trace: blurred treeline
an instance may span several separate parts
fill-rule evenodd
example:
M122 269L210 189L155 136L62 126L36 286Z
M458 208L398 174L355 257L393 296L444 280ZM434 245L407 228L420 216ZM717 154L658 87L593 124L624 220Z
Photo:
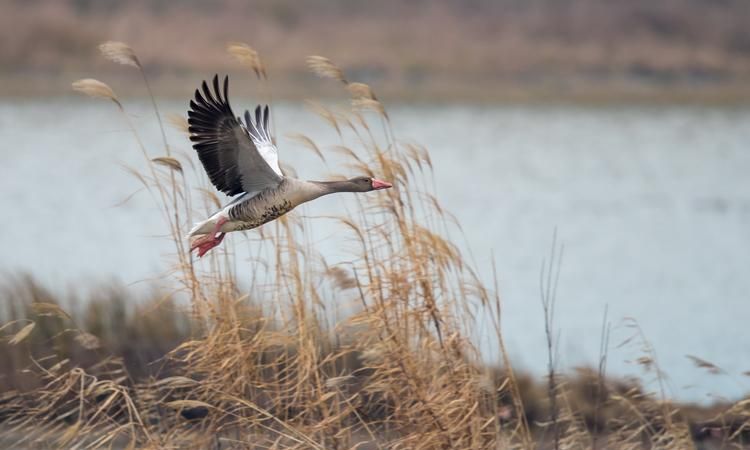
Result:
M750 2L744 0L532 0L409 1L319 0L300 2L289 0L193 0L174 2L162 0L32 0L3 0L0 30L0 76L4 79L2 94L44 94L64 91L71 77L96 72L114 76L113 69L98 57L96 44L109 39L130 42L154 78L163 80L159 93L182 96L196 77L237 67L221 50L229 41L249 42L266 56L266 64L280 88L274 92L282 96L304 95L309 89L303 58L321 51L336 59L354 79L378 84L382 93L410 97L503 97L530 91L552 94L604 92L634 95L673 92L720 91L726 100L746 94L750 76Z

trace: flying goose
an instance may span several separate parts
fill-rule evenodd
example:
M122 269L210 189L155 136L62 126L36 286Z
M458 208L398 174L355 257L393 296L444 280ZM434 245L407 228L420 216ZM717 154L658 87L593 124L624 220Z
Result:
M277 149L270 135L268 106L256 106L254 119L248 110L244 115L244 123L231 109L228 98L228 75L223 80L223 96L217 74L213 79L213 93L205 80L202 84L202 93L197 88L188 113L190 139L211 182L218 190L230 196L236 196L232 201L205 221L199 223L190 231L188 238L198 237L192 242L191 251L197 249L199 258L220 244L228 232L252 229L276 219L301 204L325 195L338 192L363 192L391 188L392 184L374 178L362 176L343 181L305 181L285 176L279 168Z

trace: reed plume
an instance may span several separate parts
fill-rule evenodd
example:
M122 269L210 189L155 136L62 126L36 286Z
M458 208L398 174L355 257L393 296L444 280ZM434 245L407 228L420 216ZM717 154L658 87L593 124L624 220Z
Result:
M124 65L128 65L140 69L142 69L141 65L133 49L125 43L116 41L108 41L99 45L100 52L108 59L113 62Z
M252 69L258 79L266 79L267 77L265 66L262 62L257 51L245 43L234 42L227 45L227 52L238 62Z
M341 69L334 64L330 59L320 56L314 55L308 57L306 61L309 69L313 71L317 75L322 78L327 78L336 80L345 84L348 84Z
M95 79L88 78L86 79L81 79L72 83L72 88L76 91L92 97L105 99L113 101L120 109L122 109L122 105L112 89L107 84Z

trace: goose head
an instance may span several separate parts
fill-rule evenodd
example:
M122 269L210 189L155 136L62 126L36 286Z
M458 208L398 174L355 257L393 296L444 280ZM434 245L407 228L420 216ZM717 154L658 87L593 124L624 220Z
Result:
M392 184L372 177L360 176L348 180L332 181L310 181L299 191L305 196L300 202L305 202L321 196L334 193L351 192L356 193L387 189L392 187Z
M392 187L392 184L387 182L370 177L361 176L359 177L351 178L346 182L352 190L350 192L370 192L368 191L387 189Z

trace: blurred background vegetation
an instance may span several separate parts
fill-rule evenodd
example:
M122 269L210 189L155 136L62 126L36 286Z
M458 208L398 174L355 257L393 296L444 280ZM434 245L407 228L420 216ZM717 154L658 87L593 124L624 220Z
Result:
M304 66L304 58L325 48L354 79L382 85L381 94L392 98L497 100L502 99L660 100L739 101L750 98L750 4L744 0L528 0L412 1L316 0L301 2L289 0L195 0L172 2L161 0L32 0L4 0L0 17L0 73L3 95L44 95L66 91L70 79L92 69L112 80L119 72L96 56L96 44L108 39L127 41L138 53L161 95L179 95L191 86L191 76L236 68L221 50L231 40L251 42L266 58L275 94L281 97L299 97L313 86Z

